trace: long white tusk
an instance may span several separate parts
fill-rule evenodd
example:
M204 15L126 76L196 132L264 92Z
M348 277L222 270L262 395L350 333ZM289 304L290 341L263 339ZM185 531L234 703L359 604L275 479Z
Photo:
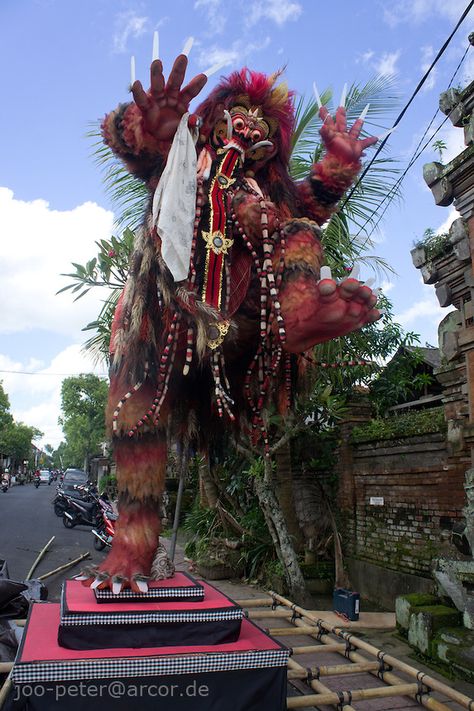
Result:
M153 42L152 57L152 61L159 59L159 37L158 30L155 30L153 36Z
M320 270L320 280L328 279L332 279L332 277L331 270L329 266L322 266Z
M378 141L382 141L389 136L392 132L396 130L397 127L395 126L393 127L385 133L380 136L376 137L378 138Z
M347 94L347 83L345 83L343 87L340 101L339 106L341 107L345 107Z
M364 286L366 286L370 288L375 283L375 279L372 277L368 279L367 279L365 283L364 282Z
M232 137L232 135L233 129L231 116L228 110L224 110L224 115L226 119L227 123L227 138L229 141Z
M248 152L252 152L258 148L265 147L272 147L273 149L273 144L271 141L267 140L263 140L258 142L250 148Z
M208 78L213 74L215 73L225 66L227 66L229 62L227 61L222 61L217 63L212 66L207 70L203 72Z
M364 121L368 112L370 105L371 104L367 104L360 115L358 120L363 121Z
M131 85L133 85L136 79L135 64L135 57L131 55L130 73L131 81Z
M318 90L316 85L314 81L313 84L313 90L318 108L318 109L322 108L322 104Z
M183 48L182 53L184 56L188 57L194 42L194 37L190 36L187 40Z

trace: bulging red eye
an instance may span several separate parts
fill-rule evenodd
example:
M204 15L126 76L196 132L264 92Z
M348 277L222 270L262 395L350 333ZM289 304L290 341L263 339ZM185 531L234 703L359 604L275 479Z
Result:
M254 143L255 143L262 139L262 132L258 129L254 129L251 134L251 138Z
M245 127L245 123L243 119L241 118L234 118L232 124L233 122L233 127L237 130L241 130Z

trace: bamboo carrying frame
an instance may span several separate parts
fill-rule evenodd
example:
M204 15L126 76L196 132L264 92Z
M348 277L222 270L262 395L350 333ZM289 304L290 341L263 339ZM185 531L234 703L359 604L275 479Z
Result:
M474 711L474 700L444 683L388 654L340 627L334 626L276 593L270 592L271 597L242 600L236 602L247 610L251 619L260 620L268 618L289 623L284 627L272 627L267 630L275 638L299 635L309 636L317 639L317 644L294 646L288 665L288 683L303 681L311 691L303 693L299 684L300 696L287 697L287 708L292 709L328 705L344 711L357 711L351 702L381 698L406 696L416 701L418 705L434 711L453 711L452 701L458 703L460 708ZM347 690L348 675L361 673L371 674L386 683L373 688ZM319 655L330 652L336 653L346 658L350 663L319 666L317 662ZM316 664L310 667L299 664L294 658L304 654L314 655ZM340 679L340 690L334 691L325 686L320 678L329 677ZM394 674L393 669L402 674L403 678ZM449 702L449 708L443 701Z
M357 711L351 702L406 696L416 701L418 705L434 711L453 711L452 702L458 703L459 708L474 711L474 700L444 683L388 654L340 627L334 626L276 593L270 592L271 597L240 600L235 602L248 611L249 618L259 620L269 619L287 622L286 627L272 627L267 631L276 638L300 635L312 637L318 643L293 647L293 657L301 655L315 655L315 665L304 667L293 658L288 661L288 681L299 683L298 690L301 695L287 697L287 708L292 709L322 705L332 706L341 711ZM347 677L352 674L369 673L382 681L387 685L370 688L347 690ZM342 664L317 665L321 653L337 653L349 660ZM324 676L339 680L342 688L337 691L330 690L321 680ZM0 692L0 709L3 705L11 682L9 676ZM14 663L1 663L0 673L8 673ZM310 689L309 693L301 693L301 681ZM394 675L393 669L402 674L405 678ZM443 701L450 703L449 708Z

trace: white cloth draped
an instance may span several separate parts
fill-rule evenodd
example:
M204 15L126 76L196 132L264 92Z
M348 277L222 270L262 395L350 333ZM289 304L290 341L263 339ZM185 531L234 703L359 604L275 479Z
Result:
M162 255L176 282L186 279L188 275L194 226L197 183L197 161L195 145L199 131L194 130L193 135L188 127L189 112L182 117L174 137L165 167L154 194L152 212L153 222L162 241Z

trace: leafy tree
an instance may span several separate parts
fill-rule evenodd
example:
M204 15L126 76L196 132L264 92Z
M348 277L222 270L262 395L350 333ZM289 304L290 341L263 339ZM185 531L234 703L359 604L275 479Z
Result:
M84 374L67 378L63 381L61 391L61 401L62 417L58 420L64 431L66 439L63 453L64 457L64 466L88 467L90 457L97 452L105 437L104 411L107 398L108 387L106 381L92 374Z

